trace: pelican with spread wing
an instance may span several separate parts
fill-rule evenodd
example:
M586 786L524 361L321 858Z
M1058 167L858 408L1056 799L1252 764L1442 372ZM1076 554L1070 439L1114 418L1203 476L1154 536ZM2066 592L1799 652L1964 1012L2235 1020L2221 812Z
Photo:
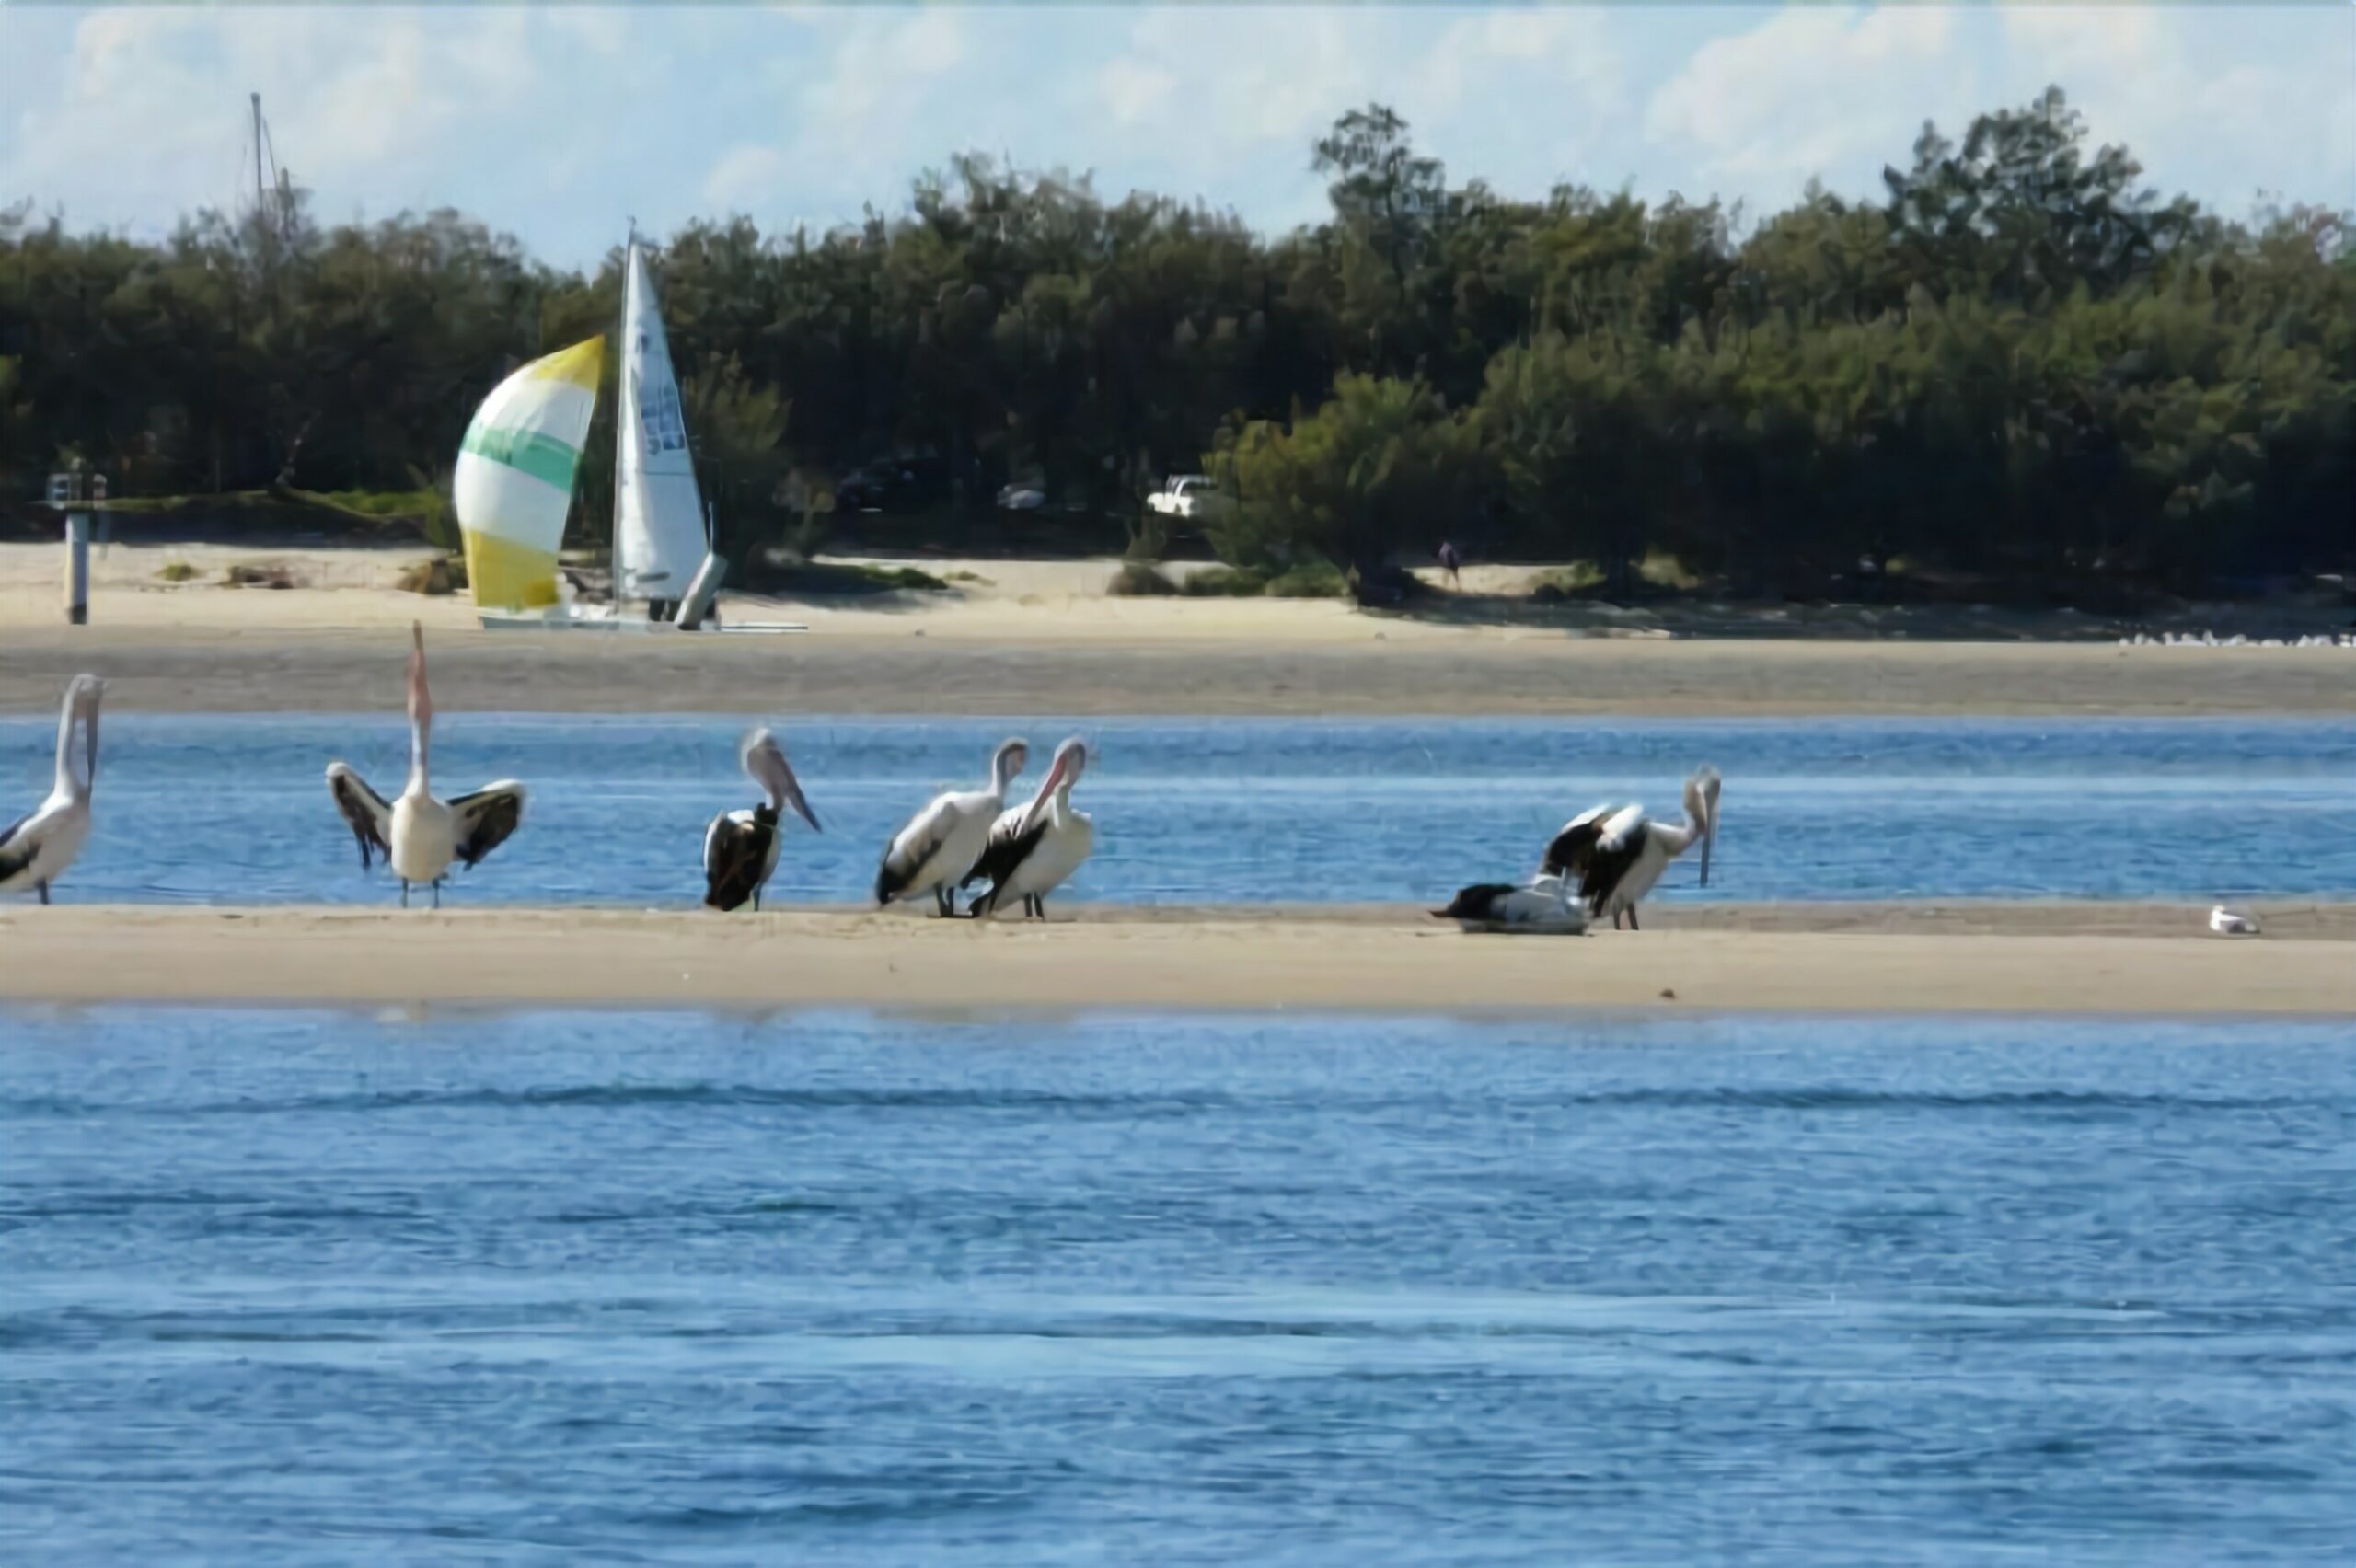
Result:
M1628 929L1638 929L1637 905L1653 888L1669 864L1697 844L1700 847L1700 884L1708 886L1711 851L1718 827L1721 782L1715 768L1703 767L1688 778L1683 790L1684 822L1671 823L1648 817L1640 806L1626 806L1598 821L1591 841L1565 863L1577 869L1580 894L1592 919L1610 917L1616 930L1624 917ZM1557 837L1557 846L1579 825L1575 821ZM1549 866L1555 860L1556 847L1549 846Z
M401 904L406 908L412 884L427 884L438 909L441 886L454 860L471 870L519 827L527 796L523 783L503 779L444 802L430 791L428 753L433 709L427 683L421 626L415 623L408 676L408 704L411 728L410 766L405 788L389 805L353 768L340 761L329 764L325 773L333 800L356 838L364 871L381 855L401 883Z

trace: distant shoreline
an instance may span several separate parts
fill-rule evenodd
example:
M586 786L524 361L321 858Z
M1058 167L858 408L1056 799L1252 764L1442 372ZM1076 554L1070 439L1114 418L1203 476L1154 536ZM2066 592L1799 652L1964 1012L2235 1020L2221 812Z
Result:
M2022 716L2356 715L2356 648L2127 648L2091 617L1917 606L1534 604L1524 594L1529 568L1466 567L1464 595L1440 594L1413 616L1357 611L1334 599L1114 597L1104 591L1118 563L1104 559L927 561L949 591L723 602L726 617L804 624L807 632L759 638L483 631L467 597L407 593L394 582L428 551L120 546L93 552L89 626L64 624L57 548L0 545L0 714L52 715L65 679L84 669L110 679L109 712L398 711L409 623L425 625L437 699L445 711L1353 716L1482 717L1881 715ZM2309 605L2271 632L2335 631L2332 610ZM232 568L293 586L227 588Z
M0 912L0 1002L781 1009L853 1008L926 1012L1145 1009L1570 1015L1610 1011L2356 1018L2356 905L2299 905L2269 916L2268 936L2242 941L2209 937L2189 906L1989 904L1857 906L1826 919L1818 905L1765 905L1702 914L1664 905L1652 930L1572 938L1468 935L1414 908L1322 911L1312 907L1131 910L1074 904L1053 923L937 921L900 911L804 910L727 917L696 910L202 908L64 905Z

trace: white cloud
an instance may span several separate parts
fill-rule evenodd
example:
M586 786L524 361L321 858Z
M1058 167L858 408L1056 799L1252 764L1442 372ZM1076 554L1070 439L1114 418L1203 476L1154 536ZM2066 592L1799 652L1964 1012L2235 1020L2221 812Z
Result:
M2195 30L2232 21L2223 16L2096 7L2006 6L1999 12L2014 102L2049 83L2062 85L2097 142L2124 144L2143 165L2150 181L2167 191L2193 182L2234 216L2260 187L2289 185L2293 197L2347 203L2356 199L2356 10L2345 6L2309 24L2338 33L2332 47L2261 52L2256 60L2222 59Z
M1871 10L1798 7L1783 10L1750 31L1707 41L1649 98L1644 122L1650 136L1686 147L1704 176L1695 185L1708 190L1712 175L1757 193L1781 187L1795 189L1813 176L1840 179L1899 156L1926 117L1947 121L1973 106L1976 88L1969 57L1960 57L1953 12L1909 6Z
M1181 84L1177 73L1161 65L1142 62L1133 57L1123 57L1109 63L1099 75L1099 90L1104 106L1115 122L1125 126L1137 124L1162 113Z
M1308 143L1336 115L1365 101L1376 86L1362 48L1380 24L1380 14L1345 15L1328 9L1269 7L1217 12L1166 8L1145 11L1132 26L1125 52L1096 69L1096 105L1121 123L1125 147L1192 170L1225 169L1240 157L1278 156L1305 166ZM1138 82L1167 79L1176 86L1143 104L1131 95ZM1229 35L1220 48L1206 48L1204 22L1213 17Z
M718 159L702 182L701 190L707 201L732 213L773 197L790 183L791 165L784 154L775 147L744 143L730 149Z
M1698 172L1697 186L1777 205L1812 176L1847 191L1869 191L1883 163L1901 164L1925 119L1956 134L1979 112L2026 104L2049 85L2062 86L2097 141L2126 144L2163 190L2187 190L2236 216L2258 188L2270 186L2310 200L2348 202L2356 175L2356 86L2346 67L2356 55L2356 9L2245 8L2232 13L2159 6L2061 6L2019 3L1975 12L1914 7L1784 10L1738 34L1706 40L1650 96L1644 126L1661 152Z
M910 107L910 97L964 63L968 50L966 13L947 8L923 7L910 13L869 14L850 18L824 75L802 84L806 104L806 119L821 140L836 139L848 147L881 133L888 135Z
M238 164L248 156L248 85L261 90L274 155L301 185L329 191L382 183L388 174L422 188L482 103L521 101L534 89L537 69L524 13L471 13L461 29L396 11L100 10L76 25L51 102L26 109L0 158L0 190L29 189L85 209L147 208L162 222L197 206L227 204L243 187Z
M1410 85L1402 100L1423 140L1446 156L1455 180L1482 178L1505 190L1533 195L1564 180L1591 179L1591 165L1626 116L1626 68L1607 13L1600 9L1520 7L1462 17L1452 23L1404 75Z
M1611 45L1604 11L1550 7L1513 9L1477 14L1453 21L1425 59L1424 79L1415 85L1415 94L1427 111L1447 114L1489 109L1506 96L1529 110L1542 110L1546 101L1523 97L1526 87L1578 93L1590 117L1619 104L1622 64ZM1506 79L1522 75L1540 78L1531 82Z
M599 8L549 9L539 18L552 36L572 39L595 56L610 59L620 56L629 45L630 28L629 16L620 10Z
M795 30L795 47L753 63L773 106L756 111L759 119L777 116L758 138L735 143L712 165L702 185L706 198L775 224L784 216L779 210L823 191L835 199L834 218L855 209L860 193L884 201L896 195L917 165L936 160L951 148L917 145L930 122L921 110L942 82L974 67L969 25L964 12L927 6L907 12L852 13L824 7L779 8Z

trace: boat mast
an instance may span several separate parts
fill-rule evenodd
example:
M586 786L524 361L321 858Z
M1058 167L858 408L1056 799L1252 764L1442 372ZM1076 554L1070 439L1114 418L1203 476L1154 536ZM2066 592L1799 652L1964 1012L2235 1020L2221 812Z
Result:
M610 521L612 536L609 553L613 607L618 617L624 602L625 578L621 525L624 490L624 443L629 436L623 424L630 413L629 384L633 346L629 337L630 288L636 263L635 216L629 218L622 282L621 323L617 336L621 347L617 390L615 437L615 474Z
M255 155L256 208L257 219L266 218L268 210L264 181L263 160L264 134L259 92L251 92L249 96L252 121Z

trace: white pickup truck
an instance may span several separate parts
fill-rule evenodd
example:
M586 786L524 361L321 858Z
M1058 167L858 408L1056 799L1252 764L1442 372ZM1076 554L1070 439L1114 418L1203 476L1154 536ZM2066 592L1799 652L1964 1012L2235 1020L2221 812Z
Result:
M1217 509L1223 500L1211 479L1202 475L1171 476L1161 488L1146 498L1149 508L1166 516L1199 521Z

